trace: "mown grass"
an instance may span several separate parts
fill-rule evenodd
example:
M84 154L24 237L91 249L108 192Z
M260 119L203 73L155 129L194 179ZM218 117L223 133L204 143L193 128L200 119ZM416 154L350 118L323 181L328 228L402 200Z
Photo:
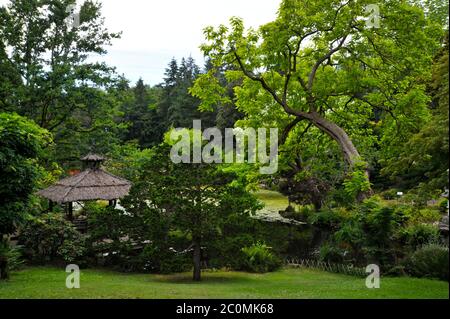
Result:
M279 212L286 209L289 203L287 197L280 193L275 191L261 189L254 193L257 198L265 204L264 208L257 213L263 215L275 217L280 217Z
M127 274L98 269L87 269L81 271L81 289L69 289L65 287L66 274L64 269L45 267L32 267L13 273L11 279L0 283L0 299L11 298L159 298L187 298L191 299L204 298L236 298L240 299L255 298L396 298L449 298L449 287L447 282L435 280L411 278L382 278L380 289L368 289L365 285L365 279L315 270L286 268L273 273L261 274L252 274L240 272L229 272L223 271L203 273L203 282L191 282L191 273L169 275Z

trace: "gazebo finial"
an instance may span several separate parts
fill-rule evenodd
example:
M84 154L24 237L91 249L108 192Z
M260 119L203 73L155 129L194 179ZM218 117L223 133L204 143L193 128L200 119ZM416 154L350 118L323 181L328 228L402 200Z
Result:
M105 159L103 156L97 154L91 153L90 153L85 156L81 158L81 160L83 163L84 169L88 168L92 169L96 169L100 168L101 164Z

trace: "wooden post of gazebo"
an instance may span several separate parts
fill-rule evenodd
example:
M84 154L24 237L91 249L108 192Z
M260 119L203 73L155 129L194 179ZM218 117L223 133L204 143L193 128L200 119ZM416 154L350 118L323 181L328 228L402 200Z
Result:
M73 221L73 202L68 202L67 204L66 202L67 211L67 215L69 220L72 221Z
M113 175L103 170L101 167L104 157L94 154L90 154L82 158L84 170L76 175L62 179L46 189L39 191L37 194L50 200L49 207L52 207L53 203L66 204L66 213L69 220L73 221L73 202L99 200L107 200L110 204L115 206L117 200L127 195L131 187L131 183L125 179Z

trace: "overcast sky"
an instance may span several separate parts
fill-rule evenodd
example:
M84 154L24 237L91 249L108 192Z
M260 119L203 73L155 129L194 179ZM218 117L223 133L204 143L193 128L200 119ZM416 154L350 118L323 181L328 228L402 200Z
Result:
M180 59L184 57L192 56L201 66L204 62L199 46L203 41L203 28L209 25L218 25L222 23L227 23L230 17L237 16L244 19L246 27L256 27L274 19L281 0L138 0L101 0L103 7L102 11L107 28L112 32L123 31L122 38L114 41L113 45L108 48L108 55L101 59L116 67L118 73L123 74L134 84L141 76L147 84L155 85L162 81L165 68L173 57ZM6 0L0 0L0 5L9 2Z
M161 82L165 68L173 57L180 59L191 55L199 64L204 64L203 56L198 47L203 41L203 28L209 25L217 25L223 23L227 23L230 17L237 16L243 18L246 25L255 27L270 21L274 19L281 0L159 0L103 0L103 14L106 19L106 25L110 31L123 31L122 38L115 41L104 60L110 65L116 66L118 73L122 74L135 83L141 76L147 84L153 85Z

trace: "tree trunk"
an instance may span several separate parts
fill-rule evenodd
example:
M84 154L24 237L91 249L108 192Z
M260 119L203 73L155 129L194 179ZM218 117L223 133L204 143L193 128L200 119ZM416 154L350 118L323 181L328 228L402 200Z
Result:
M307 118L311 123L324 132L336 141L339 145L344 156L345 161L349 164L350 167L353 167L356 162L360 157L360 155L349 136L343 129L336 124L322 117L317 113L308 113L309 117Z
M193 274L193 280L196 281L200 281L201 279L201 253L200 238L196 236L193 240L193 249L194 247L193 258L194 267Z
M0 256L0 280L3 280L8 278L8 261L6 256Z
M8 242L4 240L4 235L0 233L0 280L3 280L8 278L8 259L7 255L8 247ZM2 252L3 249L3 254Z
M67 205L67 212L69 221L73 222L73 204L72 202L68 202Z
M302 115L315 126L328 135L337 142L343 154L345 160L351 169L354 167L358 160L360 160L360 155L347 133L341 127L334 123L326 119L320 115L316 112L310 112ZM372 194L372 192L370 189L367 193L360 193L357 198L359 202ZM368 166L365 169L365 174L368 180L370 176Z
M9 265L5 264L8 262L5 260L4 261L2 257L0 257L0 280L9 278L8 277L7 272L7 266Z

